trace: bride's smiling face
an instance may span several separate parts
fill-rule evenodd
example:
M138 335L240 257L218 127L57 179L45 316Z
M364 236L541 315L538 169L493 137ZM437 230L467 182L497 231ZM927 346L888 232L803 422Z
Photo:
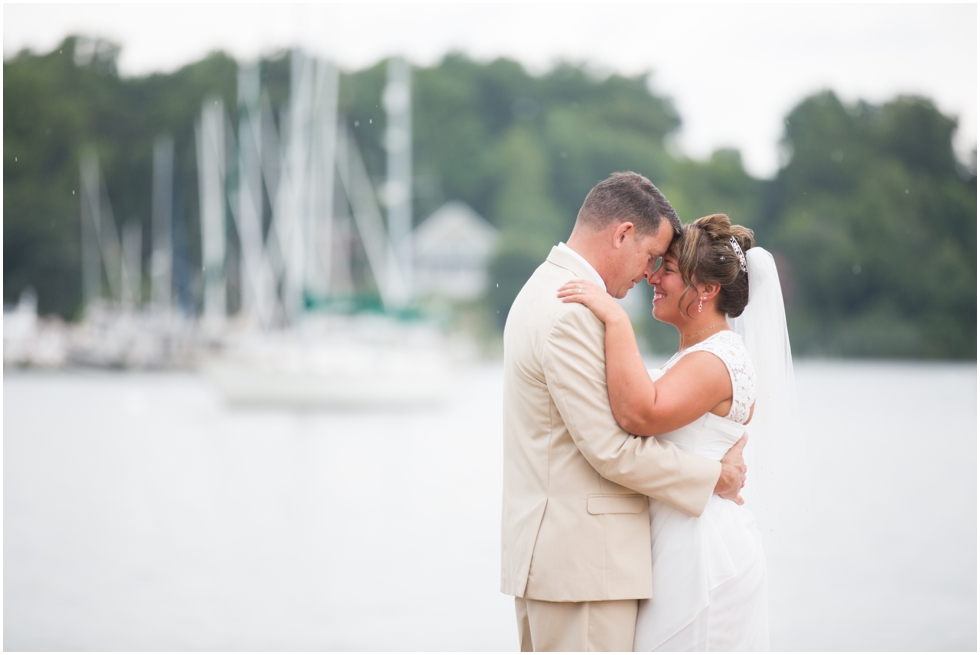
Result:
M673 325L677 325L691 319L682 313L681 308L688 303L696 296L689 293L680 307L678 306L686 288L687 288L678 270L677 258L669 252L663 258L661 265L650 277L650 284L654 286L653 315L657 320Z

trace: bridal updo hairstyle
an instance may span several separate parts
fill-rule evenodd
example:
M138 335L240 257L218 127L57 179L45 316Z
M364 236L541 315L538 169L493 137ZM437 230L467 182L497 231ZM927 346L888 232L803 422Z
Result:
M694 291L694 298L681 310L690 317L689 308L698 300L695 282L703 284L714 283L720 285L717 306L727 317L736 317L742 314L749 299L748 273L741 270L740 259L730 243L733 237L744 253L754 246L754 235L752 230L739 225L732 225L728 216L724 214L714 214L700 218L684 227L681 235L672 242L669 252L677 258L679 273L686 287L678 306L690 292Z

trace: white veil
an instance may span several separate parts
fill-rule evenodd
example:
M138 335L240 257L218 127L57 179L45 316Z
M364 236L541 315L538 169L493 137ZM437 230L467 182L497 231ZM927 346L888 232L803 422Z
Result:
M789 518L777 509L792 507L790 497L801 481L792 479L800 470L795 464L799 446L799 418L793 364L781 287L774 259L769 252L759 247L753 247L745 253L749 284L749 301L742 315L730 320L731 327L741 336L751 358L756 375L755 386L757 399L752 419L747 426L749 438L745 453L746 462L749 467L744 495L748 505L756 515L764 535L770 537L783 534L782 525Z

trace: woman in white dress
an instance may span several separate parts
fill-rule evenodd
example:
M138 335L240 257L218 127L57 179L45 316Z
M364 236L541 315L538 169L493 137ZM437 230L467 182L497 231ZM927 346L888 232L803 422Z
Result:
M753 362L740 334L734 332L727 319L740 316L750 300L750 278L768 281L756 304L782 324L782 341L757 331L748 338L769 348L788 349L781 295L771 255L755 245L752 231L730 223L728 216L716 214L693 221L676 239L649 283L654 286L653 317L678 328L681 349L659 370L647 371L640 355L630 321L618 303L596 285L578 279L568 283L558 292L563 301L585 303L606 325L605 345L608 387L613 412L623 428L635 435L656 435L692 452L718 460L741 438L754 414L757 382ZM652 598L640 602L634 645L634 651L756 651L769 649L766 563L755 518L743 504L712 496L700 518L689 516L657 500L650 499L653 575Z

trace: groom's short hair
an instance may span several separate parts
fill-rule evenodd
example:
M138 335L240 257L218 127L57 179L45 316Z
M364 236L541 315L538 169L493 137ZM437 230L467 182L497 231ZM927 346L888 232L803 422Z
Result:
M644 176L634 172L617 172L595 186L588 194L578 214L576 223L595 230L601 230L613 223L632 222L638 236L648 236L657 232L663 220L668 220L676 237L681 231L681 223L674 208L656 186Z

